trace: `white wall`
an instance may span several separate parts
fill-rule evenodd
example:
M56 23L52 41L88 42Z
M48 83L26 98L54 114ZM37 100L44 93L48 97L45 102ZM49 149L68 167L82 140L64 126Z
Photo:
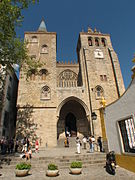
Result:
M134 78L126 91L120 98L120 99L111 104L105 108L105 112L104 116L105 122L106 132L108 140L108 146L110 151L113 150L117 153L121 153L121 146L120 133L119 135L117 121L121 120L133 114L135 114L135 78Z

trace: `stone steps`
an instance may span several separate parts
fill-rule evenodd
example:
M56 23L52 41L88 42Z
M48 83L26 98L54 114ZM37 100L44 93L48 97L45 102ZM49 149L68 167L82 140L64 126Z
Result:
M36 164L40 163L41 164L53 162L58 163L69 163L70 162L71 163L73 161L80 161L84 162L87 161L85 162L90 161L103 161L106 159L104 157L100 158L102 157L98 158L86 158L88 159L84 158L79 158L65 159L66 160L62 159L50 159L46 160L48 159L44 160L37 160L39 159L35 160L31 160L31 164L35 164L36 162ZM16 164L20 162L21 162L25 161L21 159L19 160L14 161L16 160L12 161L11 160L9 164L12 165ZM5 163L4 163L5 165L7 164Z
M34 157L30 160L32 161L27 161L31 163L32 167L32 168L36 168L40 167L44 168L42 169L47 168L47 167L49 163L55 163L59 168L60 169L69 168L72 161L81 161L83 165L83 168L90 167L88 166L95 165L105 165L105 154L103 153L90 153L86 155L79 155L67 156L49 157ZM22 162L26 160L24 160L16 157L13 157L9 159L12 160L8 162L10 162L8 166L6 163L2 165L3 168L14 169L15 169L16 164L22 161Z
M32 161L43 160L47 161L45 160L50 160L54 159L55 161L60 160L65 161L63 160L78 159L86 159L90 158L88 159L101 158L105 158L106 156L106 154L104 153L89 153L84 155L80 154L71 155L61 156L54 156L56 157L51 156L47 157L48 156L44 157L45 156L39 157L35 157L35 156L30 160ZM18 156L19 157L15 157L11 156L13 157L4 157L6 161L6 159L8 160L9 158L12 162L15 161L19 161L22 159Z

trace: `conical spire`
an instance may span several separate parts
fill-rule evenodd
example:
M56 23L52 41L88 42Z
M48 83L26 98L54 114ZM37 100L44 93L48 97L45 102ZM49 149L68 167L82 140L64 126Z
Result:
M47 31L44 19L43 18L38 29L38 31L43 31L47 32Z

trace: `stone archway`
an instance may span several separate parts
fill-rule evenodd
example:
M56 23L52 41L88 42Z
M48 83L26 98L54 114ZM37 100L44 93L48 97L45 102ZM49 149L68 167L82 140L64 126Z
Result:
M80 100L77 98L69 98L68 100L67 98L61 107L61 108L59 112L59 118L57 124L57 139L61 138L65 138L67 127L73 137L74 136L76 135L79 136L83 135L82 136L86 135L86 136L90 135L90 124L87 117L86 111Z

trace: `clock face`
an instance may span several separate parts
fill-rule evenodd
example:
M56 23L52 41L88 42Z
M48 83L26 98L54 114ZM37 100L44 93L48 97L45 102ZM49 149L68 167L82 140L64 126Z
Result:
M102 59L104 58L103 52L99 49L96 49L94 52L95 58Z

